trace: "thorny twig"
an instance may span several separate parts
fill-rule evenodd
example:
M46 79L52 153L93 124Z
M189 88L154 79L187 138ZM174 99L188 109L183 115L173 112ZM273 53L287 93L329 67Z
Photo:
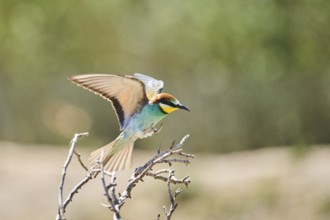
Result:
M109 204L111 204L107 206L110 210L114 212L114 220L121 220L120 211L119 213L119 208L116 204L118 203L115 193L115 188L116 184L115 183L116 177L115 172L112 172L108 173L105 171L104 170L104 166L102 162L103 161L103 157L104 151L102 151L99 159L96 163L100 166L101 180L103 186L104 192L105 197L106 197ZM111 176L111 179L110 184L107 184L105 178L106 175ZM110 188L111 192L110 194L109 190Z
M68 201L71 201L74 194L78 192L82 185L80 184L79 184L75 187L76 189L75 191L71 191L71 192L67 200L63 204L63 189L68 167L72 159L73 153L74 153L76 144L79 138L88 135L88 132L84 132L86 133L76 133L71 141L71 144L68 156L64 164L62 171L61 179L59 189L59 203L58 212L56 218L58 220L64 220L66 219L65 215L66 207L68 203ZM88 182L89 178L88 180L86 180L83 182Z
M126 199L131 197L131 192L138 182L143 182L143 177L148 176L155 178L153 179L161 180L167 182L168 187L168 191L170 196L171 205L169 210L164 209L165 213L167 219L170 219L177 206L175 198L182 191L179 189L172 195L170 184L184 184L187 188L190 181L189 176L179 179L174 175L175 171L171 169L162 169L156 172L151 172L155 165L162 163L166 163L171 165L171 163L183 163L187 165L190 163L189 158L193 158L194 155L183 153L181 148L184 143L189 136L190 135L186 135L177 145L172 144L170 148L162 152L158 149L157 155L148 161L141 167L137 168L133 173L126 187L121 194L117 197L115 193L115 189L116 185L115 180L115 173L111 173L111 180L108 186L105 181L103 181L102 181L104 189L111 190L112 193L105 193L109 203L106 207L107 207L116 213L114 219L121 219L120 216L119 210L124 204ZM183 159L168 158L174 155L177 155L188 159L182 160ZM101 167L101 178L104 180L104 173L103 169ZM161 175L165 173L168 173L168 177Z
M63 204L63 209L66 210L67 205L71 202L75 194L77 194L80 189L89 181L92 179L93 179L93 174L92 172L88 172L86 176L75 186L74 187L70 192L67 198Z
M173 193L171 189L171 184L184 184L187 188L190 181L189 176L180 179L175 176L175 170L171 169L162 169L155 172L152 171L155 165L163 163L170 166L174 163L182 163L186 165L190 163L189 159L193 158L195 155L184 153L182 147L189 135L184 136L178 144L173 143L167 150L161 151L159 147L156 155L142 166L135 169L127 185L121 194L116 194L116 172L106 172L102 163L103 151L98 162L88 169L87 168L82 161L79 154L75 150L76 143L79 137L85 136L89 133L83 133L79 134L75 134L74 138L72 139L69 154L63 168L59 194L59 206L56 220L65 220L65 213L67 205L72 201L74 195L78 193L78 190L82 188L87 182L95 177L95 173L101 172L101 182L104 190L104 194L106 197L109 204L105 206L114 212L113 220L121 220L120 209L124 204L126 199L131 197L131 193L136 184L143 181L144 176L149 176L154 178L154 179L163 181L167 183L167 190L171 204L168 211L163 205L164 212L167 220L171 219L171 217L177 206L176 199L177 195L182 191L180 188ZM73 155L74 153L82 167L87 171L87 175L73 188L64 203L63 200L63 187L67 170ZM110 182L106 183L106 176L110 176ZM186 159L171 158L175 155ZM160 213L156 218L160 220ZM163 175L167 173L167 176Z
M172 195L171 184L171 179L174 178L175 178L174 173L176 171L172 170L169 170L168 173L168 179L167 183L168 193L170 200L171 205L170 206L169 210L167 210L165 204L163 207L164 212L166 216L166 219L169 220L171 219L171 217L178 205L178 203L176 203L176 199L177 195L179 195L182 191L181 187L180 189L179 187Z
M150 171L145 174L148 176L150 176L154 178L155 179L161 180L165 182L168 182L168 180L170 178L160 175L164 173L169 173L173 170L168 169L164 169L156 172L155 173ZM187 185L191 182L188 176L185 177L181 179L178 179L174 176L173 175L170 179L171 183L174 184L183 184L187 187L189 186Z
M193 158L194 156L195 155L187 154L181 154L182 149L178 149L184 144L185 140L190 136L186 135L180 142L180 143L176 145L172 144L170 148L164 151L159 153L153 158L146 162L143 166L136 169L132 175L127 186L123 192L119 199L120 204L118 205L122 206L126 198L131 198L131 192L134 186L140 181L142 181L143 177L147 175L148 172L152 170L152 168L157 164L162 163L167 160L166 159L172 155L176 154L182 156ZM190 177L185 177L188 178Z
M81 159L81 155L75 150L74 151L75 156L76 155L78 160L81 165L85 170L86 171L88 172L88 168L87 167L83 162Z

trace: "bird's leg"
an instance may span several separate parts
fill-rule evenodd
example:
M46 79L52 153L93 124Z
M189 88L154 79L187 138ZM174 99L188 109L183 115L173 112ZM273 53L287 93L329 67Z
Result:
M155 134L157 134L158 135L163 125L163 123L161 123L159 128L154 127L150 127L150 128L144 130L143 132L143 136L139 138L146 138L151 136Z
M161 122L159 128L153 127L152 129L155 135L156 133L158 135L160 132L163 126L163 122L162 124Z

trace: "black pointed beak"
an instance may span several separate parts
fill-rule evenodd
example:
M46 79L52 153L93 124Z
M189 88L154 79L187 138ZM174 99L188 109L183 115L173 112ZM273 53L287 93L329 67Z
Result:
M177 106L181 109L188 111L190 111L190 109L183 105L181 105Z

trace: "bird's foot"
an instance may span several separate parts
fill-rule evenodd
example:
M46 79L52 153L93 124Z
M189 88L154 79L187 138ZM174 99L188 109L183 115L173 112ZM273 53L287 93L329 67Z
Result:
M153 132L153 133L158 135L160 132L163 126L163 123L161 123L159 127L159 128L154 127L152 128Z

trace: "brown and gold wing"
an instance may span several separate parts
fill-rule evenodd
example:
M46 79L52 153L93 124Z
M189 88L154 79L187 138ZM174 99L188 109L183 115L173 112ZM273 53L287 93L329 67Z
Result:
M141 107L145 105L148 101L145 90L144 84L139 80L135 78L128 76L124 76L105 74L87 74L83 75L79 75L75 76L69 78L72 82L94 93L99 95L105 99L111 102L114 109L118 118L121 130L125 128L130 118L135 112L139 111Z

